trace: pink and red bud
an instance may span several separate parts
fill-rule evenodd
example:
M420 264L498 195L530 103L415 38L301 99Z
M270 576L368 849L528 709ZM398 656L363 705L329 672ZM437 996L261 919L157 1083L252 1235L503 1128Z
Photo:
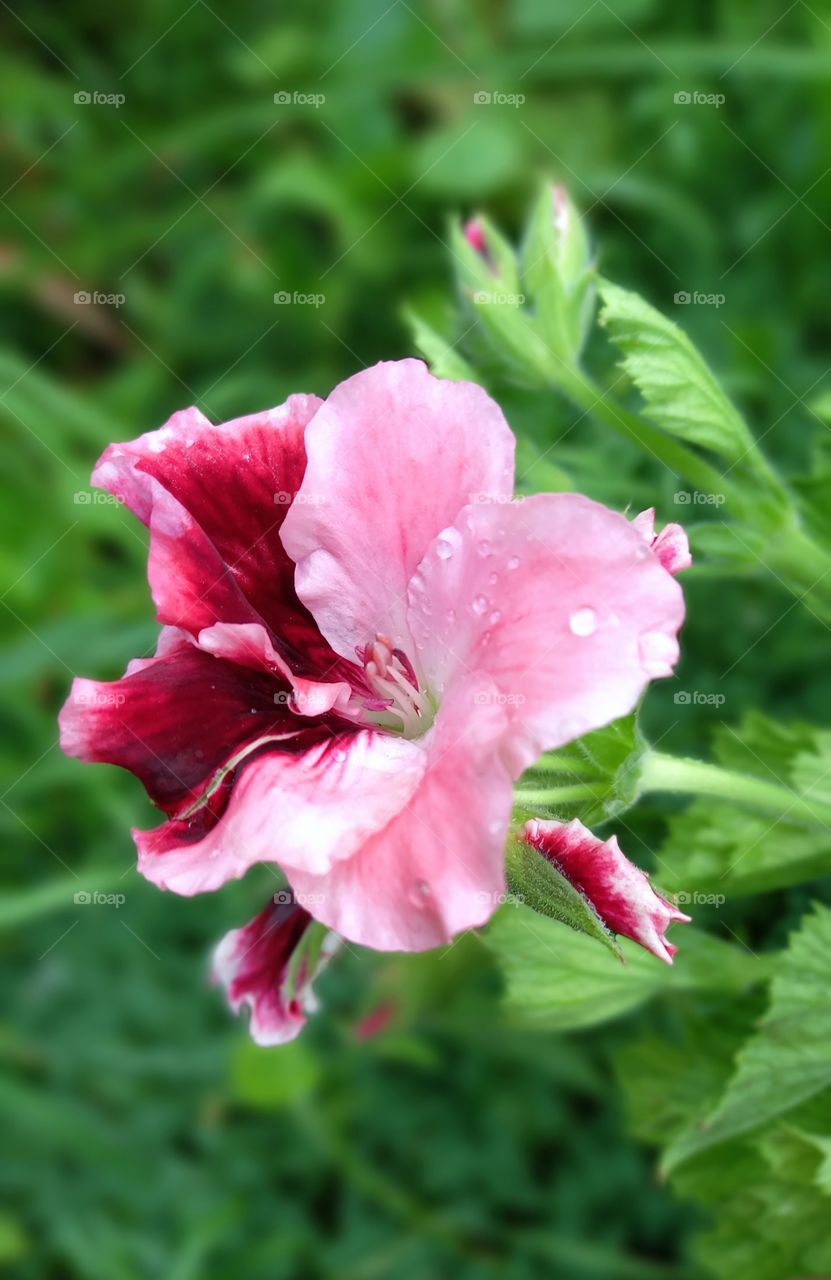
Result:
M689 922L690 918L653 890L647 875L627 859L619 847L616 835L603 842L577 819L568 823L532 819L526 823L521 838L546 857L590 903L600 918L612 932L630 938L670 965L677 949L664 935L672 922Z
M485 257L487 256L487 247L483 225L479 219L475 217L466 222L463 230L465 238L472 248L478 253Z
M692 562L688 538L682 526L677 523L667 523L659 533L655 533L655 508L653 507L638 514L632 521L633 526L640 532L647 544L658 557L661 563L668 572L675 575L691 566Z
M263 1046L282 1044L294 1039L304 1027L307 1018L318 1006L311 986L337 945L336 935L328 934L310 963L309 951L302 951L309 938L308 930L314 923L309 913L294 901L290 891L276 895L266 908L246 925L226 934L214 950L213 976L225 989L232 1011L236 1013L245 1005L250 1009L250 1033L255 1042Z

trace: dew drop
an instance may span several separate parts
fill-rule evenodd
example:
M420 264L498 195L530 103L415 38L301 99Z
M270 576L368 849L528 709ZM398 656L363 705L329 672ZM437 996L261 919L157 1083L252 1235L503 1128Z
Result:
M456 614L455 610L451 608L447 611L446 616L447 622L451 624L455 623L456 619Z
M489 644L492 637L492 633L488 630L482 634L481 639L481 644L484 646Z
M672 672L673 664L677 657L677 643L673 638L662 632L647 632L640 636L638 643L639 656L644 673L652 677L669 676Z
M569 619L569 627L574 635L585 637L593 634L597 626L597 616L595 610L590 607L583 607L573 612Z
M475 597L471 605L473 612L479 616L483 615L488 606L488 601L486 597L480 594Z
M452 555L452 546L446 541L440 540L437 545L436 552L439 558L443 560L448 560Z
M494 625L501 621L502 617L502 613L498 610L495 610L490 614L489 619L490 623Z
M520 563L520 558L515 555L509 558L507 562L507 566L509 570L515 570L519 567Z
M410 900L418 909L423 909L431 896L431 890L429 884L424 880L417 880L408 893Z
M481 557L486 558L492 555L493 551L491 543L487 540L481 540L478 545L478 550Z
M498 575L496 572L492 572L489 576L488 580L491 585L495 585L498 581Z

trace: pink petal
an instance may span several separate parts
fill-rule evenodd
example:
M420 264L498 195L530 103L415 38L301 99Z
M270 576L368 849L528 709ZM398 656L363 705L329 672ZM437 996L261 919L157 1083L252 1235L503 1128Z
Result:
M319 877L350 856L399 812L416 789L425 769L425 754L414 742L366 730L335 736L326 725L311 726L282 750L264 750L241 767L216 808L206 815L201 809L189 818L167 823L153 831L133 831L139 852L138 870L153 883L187 896L217 888L230 879L239 878L256 862L278 863L291 873L296 869ZM304 896L298 891L298 899L309 905Z
M446 686L469 670L486 672L495 682L510 725L504 748L513 773L518 774L543 753L631 711L651 678L669 675L678 656L676 634L685 614L680 587L648 550L640 533L622 516L578 494L542 494L507 505L484 504L469 507L433 544L410 584L409 623L416 641L417 663L431 688Z
M352 683L343 680L330 682L309 680L294 674L288 664L275 649L264 626L257 623L217 623L200 632L197 639L199 648L215 656L225 658L241 666L270 672L292 685L291 694L284 695L291 709L304 716L321 716L335 708L347 715L354 685L362 681L361 674L356 667ZM338 658L331 674L335 674L346 665Z
M77 678L60 716L61 746L65 753L86 761L116 764L139 776L154 803L174 815L195 800L211 777L243 746L270 735L293 739L306 725L287 708L287 693L274 700L281 687L273 678L212 657L168 631L162 644L164 655L132 663L126 677L109 683ZM318 729L319 736L328 738L331 731Z
M642 535L645 541L655 553L666 570L674 575L690 567L692 563L688 539L683 527L677 523L668 523L657 536L654 531L655 515L655 507L642 512L632 520L632 524Z
M614 835L604 842L599 839L577 819L567 823L534 819L525 824L524 838L550 860L590 902L606 925L614 932L630 938L670 965L678 948L666 940L665 931L672 922L689 922L691 919L654 891L647 875L629 861L621 851Z
M244 1004L251 1009L250 1032L255 1042L264 1046L286 1043L297 1036L316 1007L311 984L332 951L324 949L316 973L298 973L296 993L288 990L290 968L293 955L311 922L311 915L292 901L278 901L283 895L277 894L269 906L245 926L228 932L216 947L213 960L215 979L225 987L231 1008L236 1014Z
M418 951L446 943L461 931L484 924L504 898L504 852L512 805L512 783L496 749L505 729L505 713L490 682L463 681L443 699L433 727L419 743L428 764L422 780L404 808L384 828L376 831L349 857L334 863L325 877L288 868L287 873L299 900L308 905L317 919L352 941L380 950Z
M303 478L306 462L303 431L321 402L314 396L292 396L282 407L215 426L193 407L175 414L166 425L131 442L108 446L94 473L93 482L120 497L151 530L148 574L160 621L196 634L218 622L267 625L285 662L298 674L317 676L332 669L337 660L294 590L294 568L279 537L280 528Z
M380 631L407 653L411 647L406 616L407 582L436 534L455 519L461 506L484 495L506 501L512 493L514 438L499 408L481 388L470 383L443 381L432 376L421 361L409 360L379 364L358 374L337 387L306 428L308 466L298 496L280 532L289 555L297 562L296 590L336 652L349 658Z

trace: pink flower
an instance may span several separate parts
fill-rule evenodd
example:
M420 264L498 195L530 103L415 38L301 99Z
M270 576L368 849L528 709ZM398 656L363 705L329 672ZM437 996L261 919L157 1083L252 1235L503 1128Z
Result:
M666 524L659 534L655 534L655 508L649 508L638 515L632 521L633 527L638 529L647 544L658 557L665 568L674 575L690 567L692 562L687 535L680 524L672 523Z
M277 893L269 906L245 926L228 932L216 947L213 960L214 978L224 986L232 1009L236 1013L244 1004L251 1009L250 1034L257 1043L265 1046L285 1043L298 1035L305 1024L307 1015L317 1008L312 982L333 952L337 941L331 933L323 942L314 972L310 972L306 958L302 956L293 973L293 959L313 918L287 894Z
M437 380L416 360L404 360L364 370L337 387L326 401L294 395L281 408L213 427L196 409L181 411L160 430L106 449L93 480L121 498L150 529L149 578L162 630L156 656L131 663L125 678L106 685L78 679L61 717L63 750L84 760L114 763L135 772L166 817L161 827L135 832L141 873L158 885L187 895L216 888L260 861L278 863L314 917L353 941L380 949L424 950L487 920L504 889L504 854L515 778L542 753L632 710L650 679L672 673L683 606L680 588L628 519L578 495L559 493L512 501L514 439L498 407L477 385Z
M665 931L671 922L690 922L689 918L652 889L648 876L628 860L622 852L614 835L604 842L598 838L577 819L567 823L534 819L525 824L523 838L552 862L588 900L609 929L633 940L670 965L678 948L666 940Z

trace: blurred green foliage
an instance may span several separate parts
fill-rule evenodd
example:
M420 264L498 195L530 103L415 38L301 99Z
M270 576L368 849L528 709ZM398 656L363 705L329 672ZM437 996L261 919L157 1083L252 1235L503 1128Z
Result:
M255 1052L205 980L210 944L258 908L265 882L256 877L203 900L181 901L149 888L134 875L129 825L153 820L133 780L61 758L54 719L74 672L109 678L154 644L142 529L87 487L91 465L108 440L130 438L192 402L217 419L277 403L294 389L320 392L368 362L410 353L402 305L438 316L447 298L446 215L482 207L515 231L541 173L565 182L588 216L603 272L672 314L675 293L724 294L723 306L689 305L678 313L777 462L798 476L827 439L831 185L831 27L821 6L644 0L598 3L316 0L283 14L255 3L149 2L127 13L84 0L65 7L34 0L1 8L0 421L3 430L2 647L3 1012L0 1033L7 1208L0 1217L0 1266L25 1280L227 1277L540 1277L646 1280L700 1275L688 1239L710 1211L679 1204L651 1175L651 1156L627 1137L609 1062L619 1058L625 1081L651 1081L635 1033L649 1028L657 1059L688 1025L707 1027L707 1002L677 989L602 1031L554 1034L506 1023L488 950L469 937L443 955L383 960L347 953L321 984L328 1010L290 1051ZM650 693L645 724L664 750L706 750L714 726L761 705L775 716L831 723L826 629L778 582L754 573L725 584L704 564L690 575L681 687L724 693L725 706L675 705L670 683ZM554 398L517 394L505 405L537 482L562 487L563 473L593 498L674 515L671 482L632 448ZM708 924L715 934L760 951L779 944L807 904L806 890L779 890L759 900L730 899ZM663 835L666 805L644 806L623 847L645 866ZM391 1027L374 1040L356 1040L355 1021L392 995L397 1011ZM75 905L73 894L99 886L126 896L123 906ZM723 105L673 101L678 92L725 95ZM640 1137L659 1137L641 1098ZM75 101L75 95L123 95L124 102ZM828 524L820 488L815 520Z

